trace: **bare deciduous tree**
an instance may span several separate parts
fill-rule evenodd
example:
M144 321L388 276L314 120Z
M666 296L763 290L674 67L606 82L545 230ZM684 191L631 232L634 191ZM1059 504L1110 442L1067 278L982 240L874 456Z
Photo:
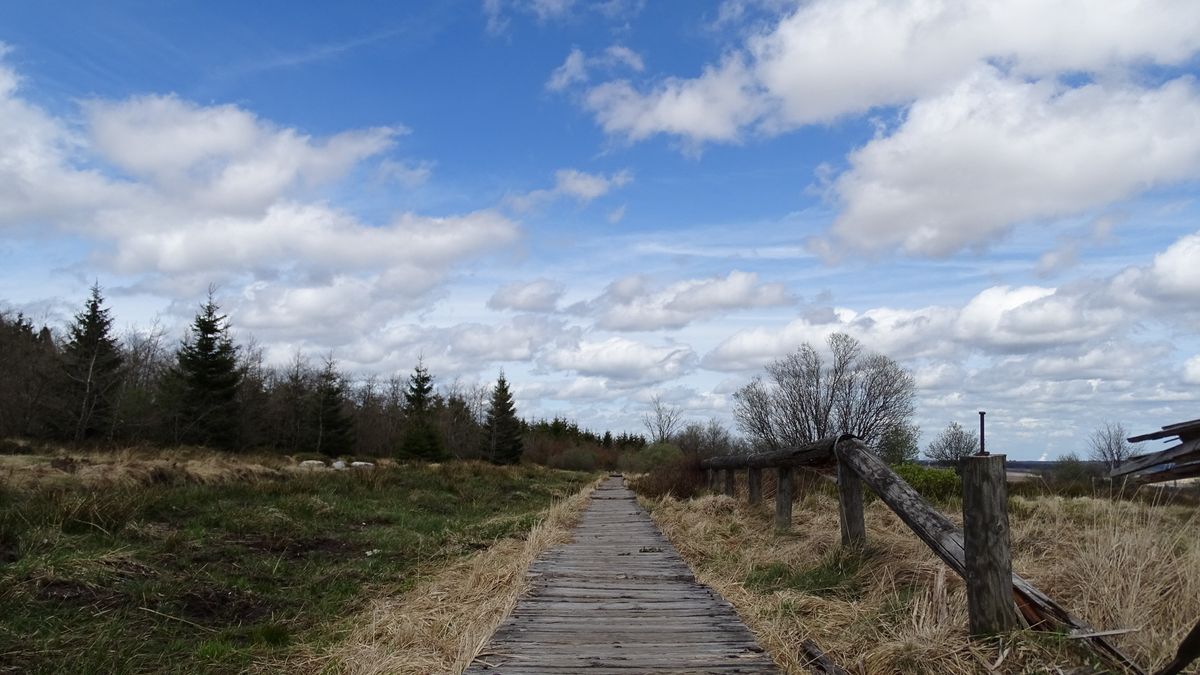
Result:
M760 376L755 376L749 383L734 393L734 415L739 427L759 450L778 448L780 435L776 430L776 407L770 386L764 382Z
M1092 460L1104 463L1110 471L1133 455L1133 447L1127 440L1128 433L1121 423L1106 422L1092 433L1089 439L1089 455Z
M735 415L739 426L760 449L775 449L798 446L839 433L853 433L874 447L885 432L907 422L914 410L915 384L910 373L886 355L864 352L859 342L849 335L838 333L828 337L829 359L824 358L811 344L806 343L795 351L767 366L769 383L757 377L735 394Z
M685 454L705 459L712 457L734 454L740 454L743 450L742 445L718 419L710 418L707 423L693 422L686 425L677 433L673 436L673 440Z
M643 422L650 434L653 443L661 443L669 441L681 423L681 410L676 406L671 406L663 402L660 396L655 395L651 400L652 409L643 416Z
M952 463L956 463L961 459L976 453L979 449L979 438L976 432L966 430L956 422L951 422L926 449L926 456L933 460Z

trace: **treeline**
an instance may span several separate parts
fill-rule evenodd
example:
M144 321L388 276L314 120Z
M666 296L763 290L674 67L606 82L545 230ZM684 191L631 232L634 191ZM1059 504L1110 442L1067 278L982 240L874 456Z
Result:
M465 386L455 383L437 389L433 375L419 362L411 374L352 382L330 355L315 362L299 355L285 367L267 366L260 347L233 343L229 321L209 294L182 341L174 344L160 331L132 332L119 339L113 331L114 320L98 285L62 334L36 325L23 315L0 312L0 437L99 445L199 445L231 451L269 451L440 460L455 458L511 463L522 460L527 440L549 461L545 438L617 448L644 447L646 440L636 436L597 435L563 419L528 423L518 417L508 383L502 372L494 386Z

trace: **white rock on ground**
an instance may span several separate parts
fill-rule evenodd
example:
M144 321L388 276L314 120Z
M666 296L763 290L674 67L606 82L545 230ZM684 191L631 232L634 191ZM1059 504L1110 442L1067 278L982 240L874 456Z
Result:
M317 470L327 468L325 463L320 460L307 460L300 462L300 469Z
M354 468L369 469L374 468L374 464L370 462L360 461L356 461L351 463L351 467Z
M337 460L332 463L332 468L336 470L344 470L347 468L347 464L341 460Z

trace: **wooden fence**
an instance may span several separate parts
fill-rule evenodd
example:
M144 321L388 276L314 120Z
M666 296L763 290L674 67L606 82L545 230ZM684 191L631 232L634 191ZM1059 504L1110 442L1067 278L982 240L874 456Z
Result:
M708 473L709 487L734 497L737 471L746 471L749 501L760 503L763 469L777 471L775 523L780 530L790 529L795 471L808 469L836 473L842 546L863 547L867 540L863 506L863 484L870 488L927 546L966 582L971 635L995 634L1026 626L1040 630L1064 632L1087 643L1101 658L1125 672L1143 675L1144 671L1099 632L1063 608L1011 569L1004 455L971 456L962 461L964 528L960 530L872 452L862 440L849 434L821 440L803 447L751 455L735 455L705 459L701 465Z

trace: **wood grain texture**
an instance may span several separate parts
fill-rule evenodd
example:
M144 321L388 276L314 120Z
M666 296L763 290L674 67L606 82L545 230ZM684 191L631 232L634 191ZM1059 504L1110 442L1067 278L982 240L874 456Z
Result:
M1020 624L1013 598L1011 552L1007 506L1007 488L1005 468L1005 455L967 456L961 460L962 473L964 534L964 558L968 605L970 635L988 636L1020 629Z
M760 503L762 498L762 470L759 468L749 468L747 478L748 500L750 504L756 505Z
M790 530L792 515L793 489L793 469L789 466L779 466L777 470L776 504L775 527L778 531L784 532Z
M860 549L866 545L866 530L864 513L862 484L857 474L843 462L839 462L837 470L837 482L839 502L839 517L842 546Z
M818 646L813 640L804 640L801 644L801 651L806 660L805 664L811 672L821 675L849 675L849 672L832 662Z
M529 569L531 587L466 672L471 673L778 673L777 669L727 601L695 579L693 574L619 477L611 477L596 490L570 543L543 554Z
M954 571L965 578L966 571L963 533L946 516L938 511L888 467L861 441L861 440L854 439L837 444L838 459L853 469L893 512L940 558ZM1062 630L1083 634L1095 634L1096 630L1061 606L1014 571L1011 578L1014 598L1022 616L1032 627L1048 630ZM1103 635L1083 639L1096 653L1125 672L1143 675L1145 671Z

